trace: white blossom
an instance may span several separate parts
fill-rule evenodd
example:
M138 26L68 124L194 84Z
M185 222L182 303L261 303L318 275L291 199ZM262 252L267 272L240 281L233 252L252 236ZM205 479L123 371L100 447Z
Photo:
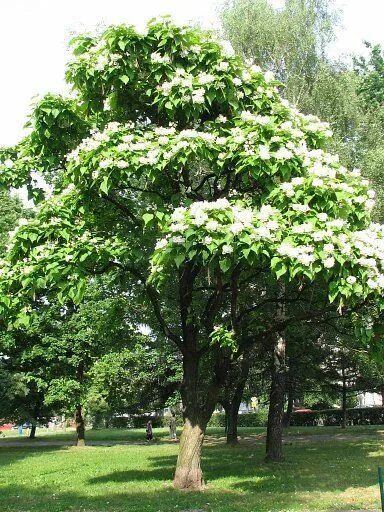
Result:
M324 259L323 264L325 268L330 268L334 267L335 263L335 259L332 257L326 257L328 258Z
M161 239L157 241L155 248L156 250L161 249L163 249L168 243L167 239Z
M233 253L233 247L229 245L224 245L222 248L222 253L225 254L229 254Z

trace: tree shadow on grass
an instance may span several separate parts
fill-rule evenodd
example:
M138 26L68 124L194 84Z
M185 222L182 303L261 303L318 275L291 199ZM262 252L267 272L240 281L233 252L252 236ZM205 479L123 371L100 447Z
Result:
M345 443L336 447L331 443L316 443L312 446L291 445L285 449L286 461L278 464L267 464L263 462L265 448L261 446L229 448L213 446L205 447L203 451L202 464L205 480L209 486L214 486L216 481L227 480L227 488L245 491L256 491L261 488L265 491L276 493L342 490L353 487L368 487L376 484L376 467L384 462L384 457L376 454L378 447L377 442L366 442L359 443ZM150 467L144 471L136 470L118 471L89 479L89 484L94 485L111 482L152 481L168 481L172 480L177 456L157 455L148 457Z
M200 509L209 512L255 512L297 510L302 512L319 509L316 495L320 492L328 493L328 497L322 510L334 510L364 508L361 503L349 497L349 493L367 493L372 505L372 492L369 488L376 485L376 467L384 461L378 451L380 447L378 441L360 442L293 444L285 448L286 462L279 464L263 464L264 446L241 446L234 448L208 446L204 448L202 465L208 486L204 493L185 493L174 490L171 485L177 455L156 452L157 446L143 447L142 452L147 464L144 470L135 469L131 459L129 470L119 468L106 474L92 476L92 468L82 467L80 460L78 468L79 474L84 471L86 476L77 493L76 487L58 489L59 483L49 482L37 487L28 480L17 486L12 483L3 488L0 497L0 510L7 512L34 511L63 512L85 510L89 512L145 512ZM13 449L8 458L9 463L24 458L28 464L28 457L51 451L53 458L59 449L40 448L32 451ZM140 467L140 452L134 452L138 458L136 466ZM108 447L104 452L114 458ZM336 498L344 493L341 504ZM127 446L127 459L131 454ZM3 462L0 451L0 465ZM0 479L5 467L0 471ZM329 498L330 492L335 497Z

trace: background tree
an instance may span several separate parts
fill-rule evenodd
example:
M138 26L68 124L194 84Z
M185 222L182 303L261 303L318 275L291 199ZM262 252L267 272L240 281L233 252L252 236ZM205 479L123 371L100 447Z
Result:
M87 395L87 408L96 413L101 404L101 413L108 418L115 414L140 414L163 409L167 401L180 387L182 377L181 356L170 349L169 344L160 343L155 337L136 334L129 347L119 352L112 352L101 357L93 366L90 373L90 389ZM93 409L89 404L91 400L94 405Z

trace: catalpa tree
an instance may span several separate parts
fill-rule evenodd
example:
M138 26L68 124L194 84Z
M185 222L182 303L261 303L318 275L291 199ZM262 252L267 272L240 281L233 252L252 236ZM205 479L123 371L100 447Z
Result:
M349 171L340 165L336 156L325 153L324 147L331 134L329 127L314 117L302 115L279 96L279 84L270 73L245 64L211 34L187 27L177 27L167 19L150 22L144 35L127 26L110 27L100 36L81 35L72 41L73 57L65 74L75 93L72 99L49 96L40 100L31 116L31 133L17 147L4 150L0 172L2 182L7 187L27 182L31 193L40 198L30 171L40 172L54 183L53 193L40 203L35 218L21 223L11 238L7 256L1 263L1 305L3 314L19 313L16 323L26 322L29 313L28 298L39 292L56 294L62 300L81 301L88 275L110 272L130 286L133 295L151 307L158 329L181 350L183 358L182 400L185 420L174 482L176 487L198 489L202 486L200 452L206 426L214 408L231 362L257 339L274 338L289 324L318 314L310 311L298 318L283 315L255 316L260 298L271 287L280 290L279 304L293 291L320 284L328 289L329 301L341 308L381 298L384 283L383 266L384 256L383 227L370 222L374 193L357 170Z

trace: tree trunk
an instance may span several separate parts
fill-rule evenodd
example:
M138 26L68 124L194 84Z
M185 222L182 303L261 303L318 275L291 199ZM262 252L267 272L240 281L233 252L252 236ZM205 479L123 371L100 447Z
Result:
M75 413L76 436L76 446L85 446L85 430L84 419L82 415L82 409L81 405L77 405Z
M201 450L206 426L198 421L196 423L192 422L187 418L184 424L183 430L180 439L180 445L174 481L174 488L186 490L201 490L204 484L200 462L201 460Z
M292 415L293 410L294 394L293 384L289 381L288 388L287 407L286 412L284 418L284 427L287 428L290 426Z
M227 444L230 445L234 446L234 445L238 444L238 432L237 428L238 422L238 408L234 407L232 403L228 416L227 439Z
M223 350L218 347L214 354L214 363L212 367L212 379L207 388L202 387L203 376L199 374L202 364L202 353L198 346L198 331L193 320L192 309L192 301L193 281L197 274L193 272L192 263L187 263L179 272L179 284L180 312L183 336L183 379L181 390L183 405L184 426L180 439L179 453L174 478L174 487L183 490L201 490L204 486L201 464L201 450L206 427L217 403L219 392L224 383L228 366ZM212 324L210 331L214 329Z
M285 366L285 336L279 333L274 346L273 355L272 374L268 420L266 446L266 455L265 460L268 462L279 462L283 461L282 439L283 431L284 394Z
M244 391L245 386L248 378L250 366L250 361L249 352L243 353L243 358L241 362L241 370L240 377L237 383L228 412L227 435L227 444L232 445L238 444L238 418L239 410Z
M203 420L202 410L199 406L198 379L199 357L196 348L196 338L189 332L189 345L190 349L183 354L183 380L181 391L183 402L184 425L180 440L179 452L174 479L174 487L178 489L189 490L201 490L204 485L200 462L201 458L201 449L205 432L206 424Z
M225 434L227 434L228 430L229 415L230 405L229 401L220 400L219 404L223 406L225 416L224 417L224 422L225 428L224 426Z
M222 358L217 360L214 368L212 381L204 393L199 387L200 382L198 378L199 358L195 352L184 356L183 365L184 369L183 382L181 389L184 411L184 425L180 440L180 445L174 480L174 487L183 490L201 490L205 487L200 463L201 457L201 450L207 424L212 415L218 400L219 392L224 383L227 370L227 362Z
M344 367L342 370L342 425L341 425L343 429L345 429L347 425L347 394L346 377Z
M380 387L381 393L382 408L383 406L384 408L384 385L383 383Z
M36 422L32 421L31 424L31 431L30 429L29 439L35 439L36 433Z

